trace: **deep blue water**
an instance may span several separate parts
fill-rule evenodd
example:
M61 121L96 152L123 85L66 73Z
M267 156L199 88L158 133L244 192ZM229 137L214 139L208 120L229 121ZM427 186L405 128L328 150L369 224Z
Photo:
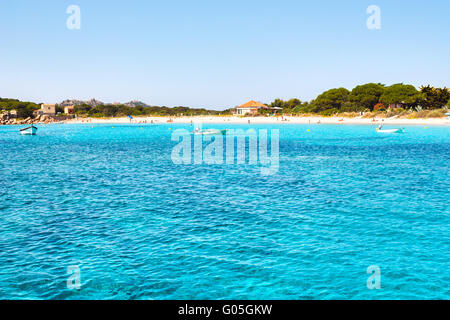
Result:
M58 125L40 126L38 137L20 136L17 127L0 127L0 299L450 299L450 127L407 126L404 134L381 135L372 126L290 125L251 126L255 129L280 129L280 162L278 174L263 176L255 165L175 165L171 160L173 130L190 125L150 125ZM82 290L68 290L66 283L68 266L80 266ZM366 268L376 264L381 270L381 290L368 290ZM228 124L227 128L249 128Z

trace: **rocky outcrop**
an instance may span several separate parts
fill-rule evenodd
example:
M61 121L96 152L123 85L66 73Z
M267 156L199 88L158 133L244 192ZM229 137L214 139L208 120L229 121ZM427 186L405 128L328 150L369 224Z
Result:
M12 118L9 113L10 112L5 112L0 114L0 125L12 124L10 123L14 120L16 119L12 119Z
M0 125L10 125L31 124L47 124L57 122L55 119L47 115L40 115L34 118L30 117L26 118L27 119L20 120L13 118L7 113L3 113L1 114L0 115Z
M139 106L145 107L149 107L151 106L143 102L139 101L138 101L132 100L134 101L131 101L123 104L129 107L134 107L132 108Z
M93 99L86 101L79 100L75 100L67 99L69 100L65 100L58 104L59 107L73 106L85 104L90 106L93 107L100 105L115 105L120 104L122 103L112 103L114 104L109 103L105 103L101 101L94 99ZM151 106L141 101L134 100L129 102L122 104L130 107L144 106L142 107L149 107Z
M98 105L103 105L104 103L95 99L88 100L88 101L77 100L73 100L67 99L69 100L65 100L58 104L58 106L63 107L68 106L72 106L86 104L92 107L94 107Z

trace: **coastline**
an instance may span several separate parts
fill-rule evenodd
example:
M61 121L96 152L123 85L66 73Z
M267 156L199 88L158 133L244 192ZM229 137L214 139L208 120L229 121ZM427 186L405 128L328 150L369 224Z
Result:
M157 124L165 124L176 123L181 124L198 123L221 124L229 123L230 124L322 124L361 125L419 125L442 126L450 126L450 118L444 118L411 119L397 118L359 118L327 117L314 116L310 117L284 117L284 119L272 117L246 117L224 116L197 116L175 117L154 117L137 117L130 121L128 117L112 118L80 118L64 121L64 123L71 124L81 124L85 123L98 124L148 124L152 123Z

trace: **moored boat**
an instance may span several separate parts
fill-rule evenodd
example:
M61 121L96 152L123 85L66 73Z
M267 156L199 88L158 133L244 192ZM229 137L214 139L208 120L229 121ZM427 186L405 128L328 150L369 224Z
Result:
M201 130L197 128L193 131L194 136L195 135L224 135L226 134L226 130L210 129Z
M23 135L36 135L38 128L33 125L30 125L32 126L26 128L20 129L20 133Z
M377 128L377 132L380 133L404 133L404 129L403 128L387 129L383 129Z

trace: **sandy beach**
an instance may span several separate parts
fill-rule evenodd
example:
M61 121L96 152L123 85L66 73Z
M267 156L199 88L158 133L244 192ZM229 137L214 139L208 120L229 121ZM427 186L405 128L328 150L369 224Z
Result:
M193 116L191 117L137 117L130 121L128 117L114 118L79 118L67 121L65 123L78 124L84 123L107 124L131 124L153 123L157 124L170 123L203 123L222 124L226 123L235 124L316 124L368 125L378 125L382 123L385 125L423 125L450 126L450 118L404 119L406 118L366 118L358 117L354 118L332 117L282 117L252 117L218 116Z

